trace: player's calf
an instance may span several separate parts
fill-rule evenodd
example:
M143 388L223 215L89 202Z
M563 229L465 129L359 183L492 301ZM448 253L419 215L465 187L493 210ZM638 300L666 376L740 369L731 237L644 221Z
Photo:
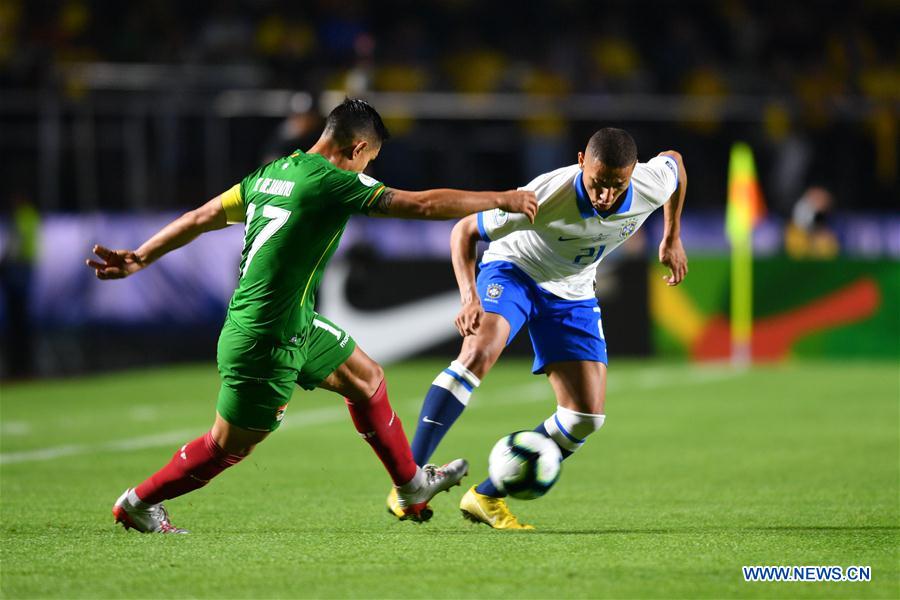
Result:
M445 369L437 375L429 389L423 404L412 445L413 455L418 465L427 464L440 442L465 409L472 394L501 355L510 333L510 327L505 318L493 313L486 313L476 334L466 336L459 356Z
M381 461L396 486L400 486L410 482L417 473L418 469L414 461L399 417L394 411L388 398L386 383L383 379L374 394L366 400L354 402L348 397L344 397L356 430L371 447Z
M146 533L188 533L172 525L162 501L180 496L205 486L212 479L228 468L238 463L249 453L254 445L238 444L242 449L241 453L226 452L214 439L215 432L223 440L223 429L221 423L227 423L218 416L216 425L211 431L179 448L167 464L135 488L126 490L115 503L112 510L116 523L120 523L127 529L131 528ZM231 436L230 447L235 445L241 436ZM259 438L265 437L261 432Z
M461 415L468 403L473 392L481 383L480 379L461 362L457 359L437 375L429 389L422 406L412 447L413 457L417 464L422 465L427 463L445 434Z
M236 464L245 458L246 454L235 454L227 452L219 446L213 438L212 432L208 432L202 436L184 445L176 451L169 463L135 488L134 492L139 500L149 505L156 505L164 500L174 498L203 487L224 470Z

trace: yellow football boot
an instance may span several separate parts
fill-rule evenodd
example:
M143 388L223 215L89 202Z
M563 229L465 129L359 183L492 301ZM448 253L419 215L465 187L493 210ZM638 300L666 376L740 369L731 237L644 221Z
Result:
M386 503L388 513L400 519L403 519L405 515L399 503L398 496L396 488L392 486L387 498Z
M510 511L507 504L503 498L495 498L478 493L473 485L461 499L460 508L463 517L475 523L483 523L494 529L529 530L534 530L533 526L521 523Z

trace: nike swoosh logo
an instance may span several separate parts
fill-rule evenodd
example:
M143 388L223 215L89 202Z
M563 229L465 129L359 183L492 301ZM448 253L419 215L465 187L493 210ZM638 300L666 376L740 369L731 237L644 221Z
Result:
M445 424L430 419L426 416L421 420L424 422L438 425L442 426Z
M393 307L375 310L359 310L349 304L346 298L346 284L349 274L349 264L337 261L329 265L322 281L317 309L351 335L365 352L378 361L385 362L400 360L432 347L436 344L456 338L458 334L453 323L454 318L459 309L459 293L455 291L446 292Z
M576 240L581 238L577 236L573 237L569 237L559 236L557 241L571 241Z

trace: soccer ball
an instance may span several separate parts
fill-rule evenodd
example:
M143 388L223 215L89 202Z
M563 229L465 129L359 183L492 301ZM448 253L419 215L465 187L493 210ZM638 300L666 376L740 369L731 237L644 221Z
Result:
M559 478L562 458L559 448L551 439L535 431L518 431L501 438L494 446L489 457L489 478L498 489L515 498L524 499L534 499L546 494Z

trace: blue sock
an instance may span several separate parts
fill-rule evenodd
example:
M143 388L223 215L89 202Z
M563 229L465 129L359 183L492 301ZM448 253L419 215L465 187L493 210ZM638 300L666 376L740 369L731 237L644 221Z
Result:
M476 487L475 491L480 494L492 497L499 498L505 497L507 494L498 490L495 485L491 482L490 478L487 478Z
M490 478L487 478L476 487L476 492L480 494L492 497L501 498L506 496L505 492L500 492L491 481ZM543 422L533 430L553 439L548 432ZM574 453L567 449L562 447L557 444L561 452L563 461Z
M414 460L420 466L427 464L442 439L464 410L474 389L480 385L480 380L458 361L453 361L448 368L443 370L434 380L424 400L413 441L411 446Z

